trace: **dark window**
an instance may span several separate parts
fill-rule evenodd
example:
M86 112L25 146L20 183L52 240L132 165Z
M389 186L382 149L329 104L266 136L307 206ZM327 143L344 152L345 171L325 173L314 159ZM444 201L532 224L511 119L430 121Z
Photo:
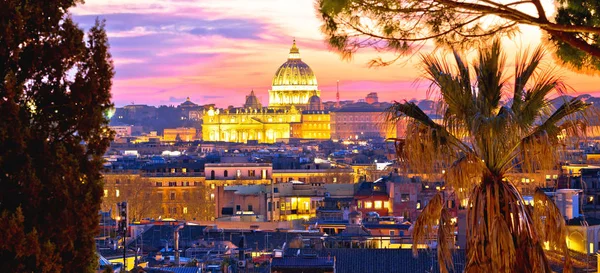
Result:
M162 182L156 182L156 186L158 187L162 187Z
M248 205L248 211L253 211L253 206L252 205Z
M228 172L226 169L224 172L224 177L228 177Z
M240 211L241 209L241 205L236 205L236 211Z
M272 202L269 202L268 205L268 211L271 211L272 209Z
M408 194L401 194L401 202L406 202L410 201L410 195Z
M170 195L170 200L175 200L176 195L175 192L171 192Z
M211 170L211 180L214 180L215 178L215 171L213 170Z
M273 191L274 193L278 193L279 192L277 187L274 187Z

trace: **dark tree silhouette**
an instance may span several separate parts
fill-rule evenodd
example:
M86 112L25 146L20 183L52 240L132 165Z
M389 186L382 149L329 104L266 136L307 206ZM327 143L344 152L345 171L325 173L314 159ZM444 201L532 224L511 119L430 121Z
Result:
M0 272L93 272L97 264L94 241L97 232L102 191L102 156L109 145L112 134L108 127L104 113L111 107L110 92L114 72L103 22L97 21L85 37L66 11L80 1L67 0L45 1L27 1L5 0L0 11L0 231Z

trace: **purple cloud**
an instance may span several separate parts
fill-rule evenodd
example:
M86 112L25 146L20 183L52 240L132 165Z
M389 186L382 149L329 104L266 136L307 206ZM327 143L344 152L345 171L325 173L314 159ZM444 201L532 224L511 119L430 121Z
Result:
M80 23L81 27L88 28L92 25L97 16L106 20L106 25L109 33L119 33L127 31L143 30L151 33L170 34L185 34L187 33L200 36L210 36L217 35L225 38L240 39L260 39L259 35L265 31L266 25L258 20L242 19L220 19L212 20L152 13L148 14L122 13L116 13L112 14L92 15L77 15L73 16L74 20Z

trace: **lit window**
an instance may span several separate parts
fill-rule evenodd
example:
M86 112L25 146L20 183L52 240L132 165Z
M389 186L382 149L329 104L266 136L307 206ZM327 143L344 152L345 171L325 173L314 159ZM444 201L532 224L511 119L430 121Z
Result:
M210 200L213 201L214 201L215 197L215 195L216 194L212 193L210 195Z
M419 202L417 202L416 208L417 210L421 209L421 203Z
M104 197L108 197L108 190L105 189L104 192Z
M187 172L187 168L182 168L182 173L186 173Z
M116 191L115 196L118 197L120 196L120 192L117 188Z
M375 209L381 209L382 207L382 201L376 201L374 202L375 206Z
M358 201L357 204L357 206L359 209L362 208L362 201Z
M213 182L210 187L211 189L215 189L215 185Z
M183 209L183 214L187 214L188 213L188 209L189 208L185 207Z
M236 173L236 177L240 178L241 176L241 170L237 170Z
M365 202L364 203L366 209L371 209L373 204L371 203L373 202L367 201Z
M387 201L383 202L383 206L384 208L388 208L389 207L389 203L390 202Z

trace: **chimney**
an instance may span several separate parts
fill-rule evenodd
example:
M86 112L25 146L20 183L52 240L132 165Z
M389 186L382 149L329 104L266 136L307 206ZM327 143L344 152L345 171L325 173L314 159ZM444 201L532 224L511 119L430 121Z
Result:
M559 209L565 219L569 220L570 219L576 218L580 216L579 211L580 210L579 205L579 195L583 191L579 189L559 189L554 193L554 197L553 199L556 205Z

